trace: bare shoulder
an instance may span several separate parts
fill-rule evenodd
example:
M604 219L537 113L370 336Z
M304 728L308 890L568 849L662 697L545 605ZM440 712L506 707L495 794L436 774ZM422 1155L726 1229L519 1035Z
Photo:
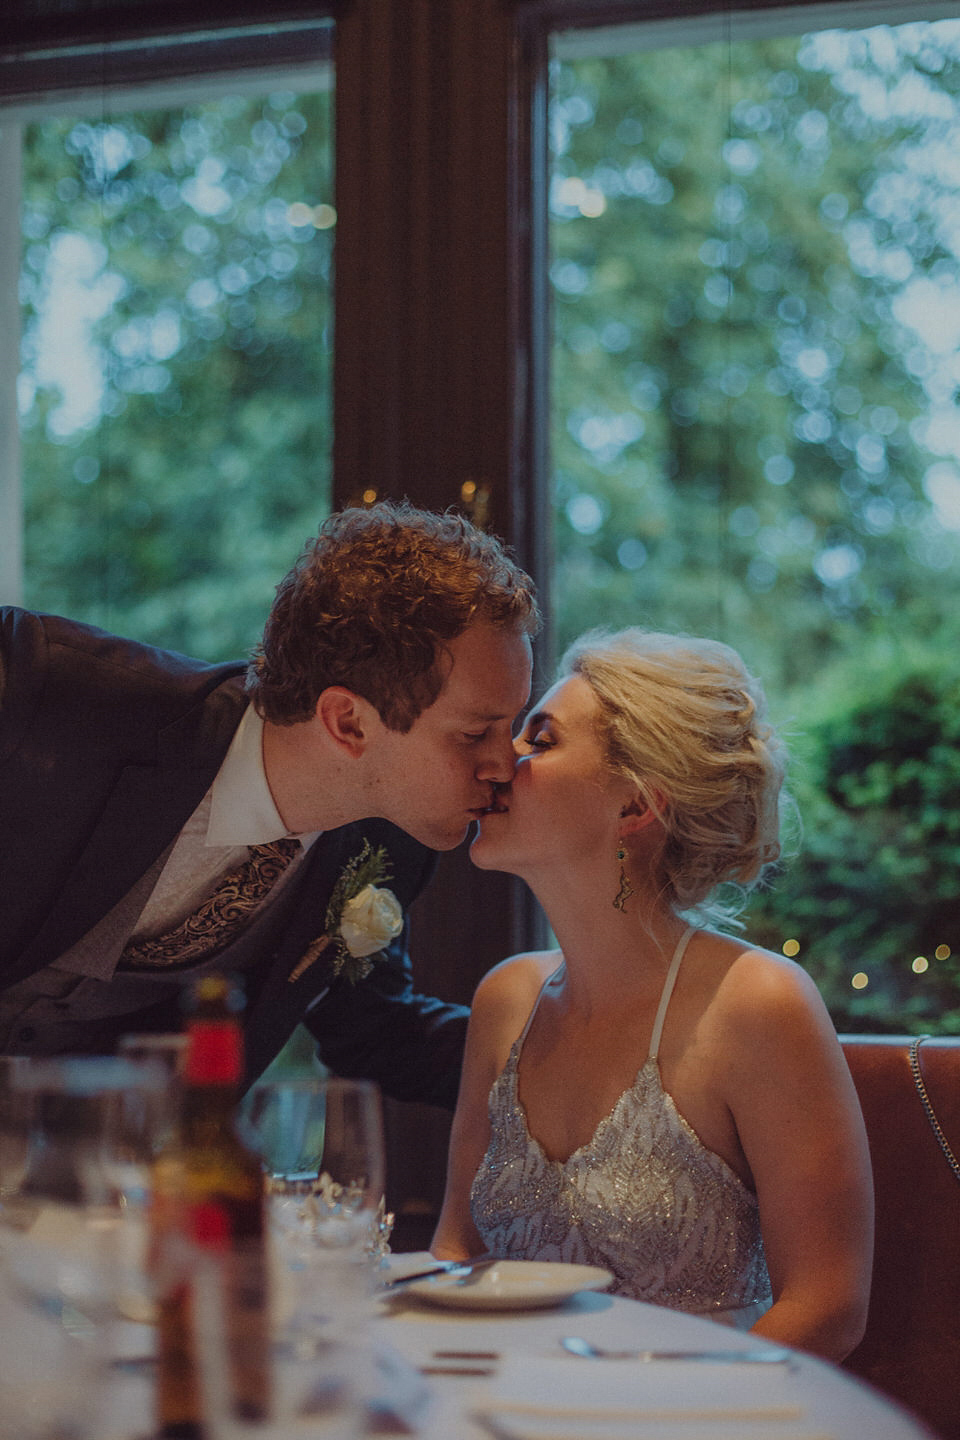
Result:
M481 980L475 993L473 1007L491 1011L508 1010L525 1005L528 1013L545 982L561 963L562 957L560 950L524 952L512 956L492 968Z
M562 957L558 951L521 953L500 963L483 977L473 998L468 1036L468 1057L472 1057L479 1069L484 1095L489 1083L505 1063L511 1047L522 1031L544 983L558 966Z
M815 982L801 966L783 956L732 937L711 933L706 937L713 943L706 963L713 962L718 979L711 1006L725 1033L737 1036L754 1054L761 1055L785 1046L789 1048L818 1044L833 1048L836 1043L835 1031Z
M800 964L784 956L759 947L739 947L739 953L729 972L732 987L739 998L750 1000L754 1009L759 1009L766 1013L788 1012L813 1006L819 1013L823 1005L816 983Z

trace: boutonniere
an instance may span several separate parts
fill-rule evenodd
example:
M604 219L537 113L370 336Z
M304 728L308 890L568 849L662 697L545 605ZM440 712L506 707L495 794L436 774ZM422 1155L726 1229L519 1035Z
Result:
M325 933L312 942L287 978L293 984L329 946L335 947L330 962L333 976L345 975L353 984L364 978L373 967L373 958L402 931L403 910L395 895L378 883L389 878L390 866L385 847L374 849L365 840L362 850L346 864L333 889L326 913Z

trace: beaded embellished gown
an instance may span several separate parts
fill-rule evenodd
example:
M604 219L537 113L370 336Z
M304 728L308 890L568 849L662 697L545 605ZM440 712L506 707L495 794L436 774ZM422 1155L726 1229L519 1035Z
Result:
M671 1308L697 1313L747 1329L770 1305L772 1298L755 1196L720 1156L705 1147L662 1086L657 1055L666 1013L686 946L694 931L684 933L671 960L653 1028L649 1053L633 1084L598 1125L591 1139L564 1161L550 1160L530 1133L517 1088L518 1061L543 990L490 1093L489 1111L492 1139L471 1187L471 1216L489 1253L506 1258L598 1264L614 1273L614 1292Z

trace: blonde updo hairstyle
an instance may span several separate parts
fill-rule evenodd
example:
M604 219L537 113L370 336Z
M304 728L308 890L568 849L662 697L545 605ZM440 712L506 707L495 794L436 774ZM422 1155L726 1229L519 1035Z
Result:
M768 866L781 856L780 827L786 748L767 721L764 691L733 648L716 641L629 628L617 632L591 631L572 644L561 661L561 675L580 675L590 684L599 703L601 733L611 771L631 781L663 824L664 836L659 862L664 892L675 910L713 923L731 921ZM716 891L725 886L722 903Z

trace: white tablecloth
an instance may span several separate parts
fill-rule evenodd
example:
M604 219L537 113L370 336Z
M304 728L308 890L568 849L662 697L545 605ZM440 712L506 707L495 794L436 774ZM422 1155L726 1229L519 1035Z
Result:
M479 1313L433 1309L400 1292L380 1304L373 1333L418 1369L428 1369L432 1396L419 1418L417 1433L425 1440L489 1440L494 1433L519 1440L665 1440L844 1440L919 1440L930 1432L886 1399L839 1368L796 1351L791 1365L721 1365L671 1361L585 1360L568 1354L558 1343L563 1335L580 1335L600 1345L629 1348L696 1349L746 1348L757 1343L752 1337L704 1319L600 1293L581 1292L558 1309L519 1312ZM438 1352L465 1351L465 1356L437 1360Z
M563 1336L576 1334L603 1346L644 1349L739 1349L757 1344L752 1336L704 1319L596 1292L580 1292L556 1309L515 1312L469 1312L432 1308L401 1290L377 1302L371 1328L374 1347L396 1362L381 1374L382 1399L396 1402L397 1415L382 1411L380 1434L413 1434L420 1440L641 1440L931 1440L930 1432L878 1393L834 1366L796 1351L791 1365L723 1365L681 1361L585 1360L569 1354L558 1343ZM152 1405L152 1367L138 1367L131 1373L115 1369L105 1407L103 1436L118 1440L147 1436ZM125 1325L118 1336L118 1352L134 1357L150 1353L155 1336L150 1326ZM432 1261L425 1256L396 1256L395 1267L406 1273Z

